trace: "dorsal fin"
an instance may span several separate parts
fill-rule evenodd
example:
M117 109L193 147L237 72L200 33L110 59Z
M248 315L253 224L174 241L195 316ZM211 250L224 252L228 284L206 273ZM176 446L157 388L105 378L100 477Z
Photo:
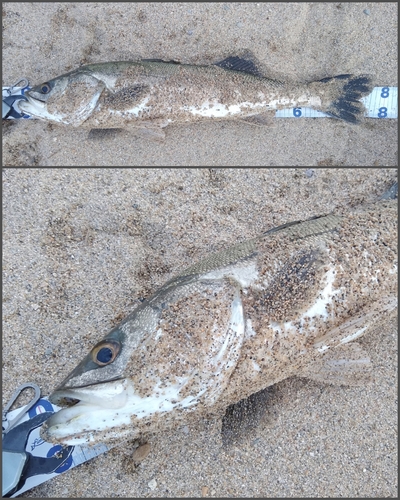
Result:
M252 60L244 59L237 56L231 56L219 62L215 63L215 65L227 70L230 70L243 72L257 76L261 77L263 76L255 64Z
M226 70L237 71L246 73L261 77L263 77L263 74L259 70L253 60L241 58L237 56L229 56L223 60L213 64ZM154 58L155 59L141 59L141 61L146 62L154 62L176 64L181 64L181 62L174 60L166 60Z

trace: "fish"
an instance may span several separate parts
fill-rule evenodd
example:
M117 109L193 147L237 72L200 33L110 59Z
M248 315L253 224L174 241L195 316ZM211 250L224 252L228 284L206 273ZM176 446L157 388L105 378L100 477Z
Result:
M98 342L84 358L49 396L51 402L63 408L46 421L41 431L44 440L65 445L106 443L115 444L127 439L137 439L211 415L221 416L227 407L292 376L308 377L313 380L335 384L363 384L371 375L372 364L368 355L356 340L377 328L381 321L397 310L397 200L393 199L395 191L388 191L389 195L375 202L300 221L289 222L206 257L177 274L136 307L127 317Z
M351 123L360 123L365 109L359 100L373 89L373 78L368 75L343 74L304 84L286 83L264 77L255 62L234 56L212 65L198 65L182 64L178 62L147 59L136 61L124 61L89 64L31 88L19 102L20 109L32 117L67 125L80 126L92 129L129 129L146 131L150 135L164 137L163 129L170 123L183 123L209 120L238 119L261 125L268 111L287 108L309 107L325 112L330 116Z

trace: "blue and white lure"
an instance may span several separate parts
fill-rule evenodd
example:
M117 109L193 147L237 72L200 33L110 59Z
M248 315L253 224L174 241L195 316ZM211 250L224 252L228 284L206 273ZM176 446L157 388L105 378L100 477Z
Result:
M31 119L32 117L28 114L20 110L17 103L21 100L27 100L25 96L25 92L31 89L28 79L24 78L20 78L15 84L9 87L2 87L2 119Z

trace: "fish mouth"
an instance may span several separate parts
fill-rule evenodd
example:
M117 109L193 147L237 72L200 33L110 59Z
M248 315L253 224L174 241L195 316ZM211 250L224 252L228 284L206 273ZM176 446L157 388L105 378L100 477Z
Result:
M50 402L58 406L65 407L64 409L68 409L79 404L84 405L102 408L120 408L126 403L127 391L127 383L126 379L116 379L108 382L101 382L91 385L72 388L67 388L61 387L55 390L49 397Z
M43 431L43 437L48 441L74 445L94 441L95 432L106 430L109 424L121 410L124 416L123 410L127 402L130 391L130 383L125 378L109 382L96 384L88 386L75 388L60 388L53 392L49 398L50 402L58 406L62 406L62 409L53 414L46 422ZM124 417L122 424L128 423Z
M29 106L29 105L43 109L45 108L46 101L36 98L31 97L28 93L25 93L24 96L27 99L23 101L25 102L24 103L18 103L19 107L22 104L25 106Z

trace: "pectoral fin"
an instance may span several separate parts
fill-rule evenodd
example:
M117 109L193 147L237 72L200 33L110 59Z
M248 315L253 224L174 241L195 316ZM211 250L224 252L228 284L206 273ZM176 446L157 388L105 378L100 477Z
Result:
M368 355L361 347L358 343L353 343L339 346L326 352L323 356L305 368L298 376L305 377L320 382L338 385L363 385L372 379L372 364Z

